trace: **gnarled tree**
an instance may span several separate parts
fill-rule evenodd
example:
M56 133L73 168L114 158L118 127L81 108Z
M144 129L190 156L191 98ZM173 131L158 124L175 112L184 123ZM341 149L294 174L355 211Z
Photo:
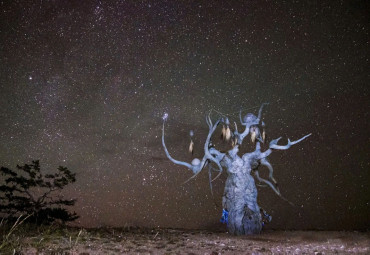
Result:
M194 158L191 163L175 160L169 153L165 144L164 135L165 122L169 116L166 112L163 117L162 142L166 155L173 163L184 166L190 169L194 174L189 180L195 177L205 166L209 166L210 183L220 175L224 167L228 175L225 185L222 201L223 213L221 221L227 224L229 233L239 235L258 234L262 231L263 222L272 220L270 216L258 206L257 199L257 191L255 179L271 188L277 195L286 200L281 194L276 181L273 176L273 168L266 158L275 150L285 150L298 143L312 134L309 134L295 141L290 141L285 145L278 145L279 138L270 141L268 149L261 152L261 143L265 142L264 128L265 124L261 119L263 107L266 103L261 105L257 116L251 113L249 113L242 118L241 110L239 115L241 124L244 128L243 132L239 134L236 123L234 132L230 132L229 119L225 116L221 117L213 124L209 113L206 117L206 123L208 124L209 130L204 146L204 155L202 159ZM214 147L211 140L217 126L223 124L222 135L226 140L232 139L232 148L225 152L221 152ZM253 144L255 141L255 150L245 154L240 157L238 154L239 148L243 141L250 134ZM259 174L259 168L261 165L266 166L269 171L268 179L261 178ZM212 168L212 163L217 166L218 175L212 180L211 174ZM190 151L193 145L191 140ZM190 131L191 137L194 133Z

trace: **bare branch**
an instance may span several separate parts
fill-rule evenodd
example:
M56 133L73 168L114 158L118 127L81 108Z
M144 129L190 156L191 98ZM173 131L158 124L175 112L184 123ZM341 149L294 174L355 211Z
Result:
M189 163L176 160L173 158L172 157L169 153L167 148L165 144L164 137L164 131L165 121L163 122L162 133L162 144L164 148L166 155L172 162L176 164L185 166L187 167L194 172L193 165L189 164Z
M254 114L248 113L242 120L242 115L240 110L239 116L241 124L241 125L245 126L245 129L243 133L238 133L237 128L234 132L234 136L237 138L238 144L242 144L243 139L248 135L250 131L250 127L255 125L259 125L259 122L260 124L262 114L263 106L269 104L267 103L263 103L260 108L259 111L258 116L257 118Z
M222 172L222 168L218 159L217 159L211 154L209 150L210 148L210 144L212 135L215 131L221 120L221 119L217 120L213 125L209 113L206 117L206 122L209 127L209 132L206 139L204 146L204 155L202 159L203 160L196 159L198 158L193 159L192 164L174 159L169 153L164 140L164 131L165 121L167 118L163 120L162 135L162 144L164 148L166 155L172 162L176 164L185 166L191 170L194 174L191 178L189 178L186 182L195 177L204 168L206 164L210 162L214 162L218 167L220 171L221 172ZM213 148L212 153L218 156L219 156L218 151L214 149ZM215 152L217 151L218 153Z
M281 194L278 188L274 186L271 182L265 179L260 177L257 169L255 172L256 177L258 180L259 181L265 183L269 186L270 186L273 191L280 197L291 205L293 206L295 205L283 196Z
M271 141L269 147L272 149L284 150L288 149L293 145L298 143L310 136L312 133L309 134L295 141L290 141L290 139L288 139L288 141L287 145L281 146L283 145L277 145L278 141L282 138L280 137Z
M266 158L262 158L260 161L261 164L265 166L269 169L269 177L276 185L277 183L278 182L274 179L273 174L273 168L272 166Z

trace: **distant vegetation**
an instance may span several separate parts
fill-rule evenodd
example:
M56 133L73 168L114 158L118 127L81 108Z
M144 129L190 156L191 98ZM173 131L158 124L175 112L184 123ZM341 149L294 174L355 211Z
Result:
M65 167L59 166L56 173L52 174L45 174L41 173L39 159L23 166L17 165L17 170L14 171L2 166L0 172L2 176L0 179L0 217L10 222L14 222L23 216L28 216L27 221L38 224L49 224L55 221L59 221L63 223L77 219L79 215L70 212L63 207L68 206L73 206L77 199L64 199L60 191L67 185L76 181L75 176L76 174L72 172Z

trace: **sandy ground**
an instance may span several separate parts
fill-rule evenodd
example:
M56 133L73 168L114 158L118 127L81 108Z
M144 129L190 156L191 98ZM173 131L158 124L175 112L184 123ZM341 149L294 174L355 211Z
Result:
M251 236L232 236L226 233L202 231L197 231L166 229L159 229L147 230L139 229L121 230L117 229L83 230L75 229L53 237L48 237L42 234L34 236L27 236L20 238L21 254L78 254L82 255L93 254L362 254L370 254L370 232L362 232L296 231L265 231L261 235Z

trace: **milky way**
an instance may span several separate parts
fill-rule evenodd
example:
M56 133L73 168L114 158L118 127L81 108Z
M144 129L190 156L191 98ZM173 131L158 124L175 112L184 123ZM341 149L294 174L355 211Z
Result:
M66 195L78 199L74 209L81 217L76 223L83 226L125 226L130 225L193 228L225 228L218 222L222 212L221 199L226 174L213 183L214 198L210 191L206 171L188 183L182 184L193 174L188 169L172 164L165 156L161 143L162 115L168 113L166 125L166 144L174 158L191 162L192 156L188 154L189 131L194 129L195 157L201 158L207 127L204 118L208 111L213 110L212 118L217 118L217 111L227 114L232 122L238 120L238 110L255 113L261 103L270 102L264 113L268 140L279 137L296 139L308 133L314 135L287 151L275 153L270 157L282 194L296 205L291 206L266 188L259 189L259 204L273 216L273 222L266 228L329 229L369 229L369 115L368 84L369 48L368 3L364 1L321 1L317 3L298 3L294 1L30 1L5 1L0 3L1 12L0 128L0 165L10 168L39 159L43 170L52 171L62 164L77 173L77 182L66 189Z

